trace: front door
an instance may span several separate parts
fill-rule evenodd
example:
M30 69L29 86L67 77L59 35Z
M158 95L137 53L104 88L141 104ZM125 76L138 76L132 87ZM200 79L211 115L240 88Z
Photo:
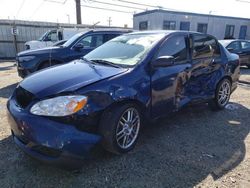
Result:
M166 115L168 113L174 111L179 108L179 106L184 104L187 99L183 94L183 87L186 83L186 79L188 78L186 70L190 68L191 64L189 58L189 48L186 47L189 46L188 35L186 34L179 34L177 35L169 36L163 43L154 59L164 56L173 56L175 60L174 64L170 66L166 67L160 67L152 68L151 83L152 108L152 117L154 118ZM153 67L154 60L151 65Z
M88 53L95 49L97 47L103 44L104 42L104 38L102 34L95 34L91 35L85 36L83 38L76 42L76 43L71 49L71 53L68 54L67 62L72 61L70 60L78 59L84 56ZM80 44L83 46L81 49L77 48L74 47Z

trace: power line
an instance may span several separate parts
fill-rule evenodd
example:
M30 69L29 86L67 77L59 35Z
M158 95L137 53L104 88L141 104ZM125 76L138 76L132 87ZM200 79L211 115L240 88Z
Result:
M180 10L165 8L166 7L152 5L139 3L129 1L123 0L116 0L123 3L124 3L136 5L141 6L153 8L162 9L172 11L180 11Z
M123 0L116 0L124 3L132 4L136 5L149 7L154 8L159 8L159 6L156 6L147 4L137 3L129 1Z
M53 3L64 4L68 1L66 0L62 1L50 0L43 0L45 1Z
M42 6L44 3L44 1L42 1L37 7L34 11L30 17L31 18L35 15Z
M102 4L115 6L119 7L128 8L141 10L145 10L145 9L137 7L135 7L124 5L117 4L105 2L101 2L96 0L88 0L91 2Z
M107 8L96 7L87 5L82 5L80 6L90 8L103 10L117 12L124 13L133 14L133 12L124 11L118 10Z
M16 17L17 18L25 2L25 0L23 0L17 12Z
M250 1L244 0L235 0L242 3L250 3Z

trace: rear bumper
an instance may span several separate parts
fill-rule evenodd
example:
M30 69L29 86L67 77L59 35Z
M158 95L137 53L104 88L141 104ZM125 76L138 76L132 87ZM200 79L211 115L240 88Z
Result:
M65 124L56 122L49 119L45 117L36 116L24 111L17 106L14 101L10 99L7 104L8 110L8 118L14 140L17 145L27 154L34 158L47 163L56 165L63 166L79 167L79 163L83 162L83 158L84 159L89 157L92 149L94 149L101 139L99 135L92 134L85 132L80 131L72 125Z

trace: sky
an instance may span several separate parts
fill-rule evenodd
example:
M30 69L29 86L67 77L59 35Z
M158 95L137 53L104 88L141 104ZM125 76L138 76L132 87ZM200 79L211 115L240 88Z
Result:
M76 23L75 8L75 0L4 0L0 0L0 19L16 19L21 20L44 21L63 23ZM137 5L123 2L120 0L81 0L82 8L82 24L94 24L98 22L99 25L108 25L109 17L111 20L111 26L124 26L125 24L132 28L133 22L133 14L136 13L142 12L147 9L150 10L155 8L153 7ZM131 2L163 7L172 10L218 15L240 17L250 18L250 0L126 0L126 2ZM116 10L121 12L117 12L90 8L89 6ZM121 7L103 4L102 3L116 4L128 7Z

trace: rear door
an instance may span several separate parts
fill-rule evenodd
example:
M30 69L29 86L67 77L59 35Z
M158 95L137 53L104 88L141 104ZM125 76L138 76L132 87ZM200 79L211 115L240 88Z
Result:
M211 98L214 94L215 87L217 82L221 75L220 70L221 66L221 61L220 48L216 39L210 36L203 34L193 34L191 40L192 45L191 48L192 65L188 71L189 73L189 78L187 83L185 86L185 95L189 97L192 101L196 101L203 100Z
M241 56L241 62L239 62L243 65L250 65L250 42L244 41L242 41L240 42L241 46L241 53L240 58Z

